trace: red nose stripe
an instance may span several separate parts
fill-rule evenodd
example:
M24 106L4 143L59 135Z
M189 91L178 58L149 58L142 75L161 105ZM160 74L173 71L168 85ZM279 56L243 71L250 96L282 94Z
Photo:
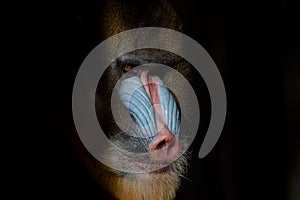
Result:
M162 106L160 101L159 92L159 86L158 82L156 78L148 75L148 71L142 71L140 75L140 79L146 92L149 97L152 104L155 120L157 131L157 135L154 141L149 145L149 150L153 159L160 162L170 162L176 159L177 155L179 151L179 143L172 132L167 128L166 121L163 116Z
M142 83L148 95L149 96L152 103L153 104L160 104L160 101L158 91L158 85L157 80L153 77L148 75L148 71L142 71L140 77Z
M158 88L159 88L156 78L148 75L148 71L142 71L141 74L140 78L146 92L149 97L151 102L152 102L153 110L156 124L157 132L160 133L163 128L166 127L166 121L163 116L162 107L160 101Z

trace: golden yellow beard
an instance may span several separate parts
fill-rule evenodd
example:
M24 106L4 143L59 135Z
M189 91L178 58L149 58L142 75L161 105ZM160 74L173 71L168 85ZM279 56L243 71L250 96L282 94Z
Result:
M180 182L180 177L172 175L168 173L146 173L144 174L132 174L121 177L116 177L115 181L115 185L109 188L118 199L122 200L129 199L134 200L138 200L145 199L143 200L162 199L167 200L175 198L176 190L178 189Z
M101 184L109 191L110 191L115 198L121 200L151 200L155 199L162 200L169 200L174 199L181 182L180 176L184 173L186 166L186 159L183 155L179 160L175 162L166 168L158 171L146 173L127 173L123 175L115 172L109 168L104 167L102 172L100 176Z

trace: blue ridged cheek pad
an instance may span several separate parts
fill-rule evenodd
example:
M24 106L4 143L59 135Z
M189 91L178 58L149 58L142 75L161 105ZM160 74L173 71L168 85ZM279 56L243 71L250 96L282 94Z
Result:
M140 133L136 133L135 137L154 137L157 133L154 114L153 111L153 106L150 99L145 90L140 80L137 76L133 76L122 81L118 92L121 100L124 105L128 110L133 120L138 126L140 130ZM162 109L163 114L166 124L168 128L174 135L178 135L180 126L179 111L177 105L173 96L170 92L164 85L159 77L155 77L158 84L158 92Z

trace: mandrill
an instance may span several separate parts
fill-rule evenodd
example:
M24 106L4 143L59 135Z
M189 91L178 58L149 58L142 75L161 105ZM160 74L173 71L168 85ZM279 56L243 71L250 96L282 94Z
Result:
M172 71L176 72L189 81L193 81L195 70L186 60L173 53L158 49L138 49L128 53L122 53L122 47L118 47L118 41L107 47L107 52L117 48L119 57L112 61L100 79L98 85L95 98L95 106L98 120L104 132L116 148L107 150L104 156L107 161L126 170L120 170L99 162L86 152L80 143L78 148L84 163L92 174L116 199L125 200L152 200L156 199L167 200L174 199L187 165L187 155L186 150L187 134L182 134L183 130L181 126L182 120L186 120L188 124L193 119L187 119L182 113L184 109L194 113L194 108L190 108L186 105L192 105L187 82L181 81L181 77ZM170 3L164 0L143 1L131 0L127 1L109 0L105 4L101 13L100 33L105 39L126 30L141 27L162 27L178 31L182 31L182 25ZM113 108L121 115L123 111L130 114L126 117L121 117L121 121L130 122L126 130L120 127L112 113ZM159 77L156 72L162 65L170 67L172 70L162 70ZM181 48L179 44L164 43L174 48ZM159 39L163 44L165 37L172 37L172 35L162 35ZM174 95L181 93L181 97ZM173 89L169 89L170 84Z

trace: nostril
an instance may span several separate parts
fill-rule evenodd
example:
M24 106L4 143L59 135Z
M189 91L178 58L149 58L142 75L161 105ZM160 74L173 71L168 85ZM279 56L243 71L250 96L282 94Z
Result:
M159 150L164 149L170 145L175 137L165 126L158 134L156 138L152 144L151 144L149 148L151 153L152 152Z
M164 131L159 132L155 140L150 144L149 148L149 152L153 161L163 162L169 162L174 160L172 159L176 159L179 151L179 142L177 138L167 129L162 130Z
M158 150L162 148L166 145L166 141L164 140L162 140L162 141L158 143L155 149Z

